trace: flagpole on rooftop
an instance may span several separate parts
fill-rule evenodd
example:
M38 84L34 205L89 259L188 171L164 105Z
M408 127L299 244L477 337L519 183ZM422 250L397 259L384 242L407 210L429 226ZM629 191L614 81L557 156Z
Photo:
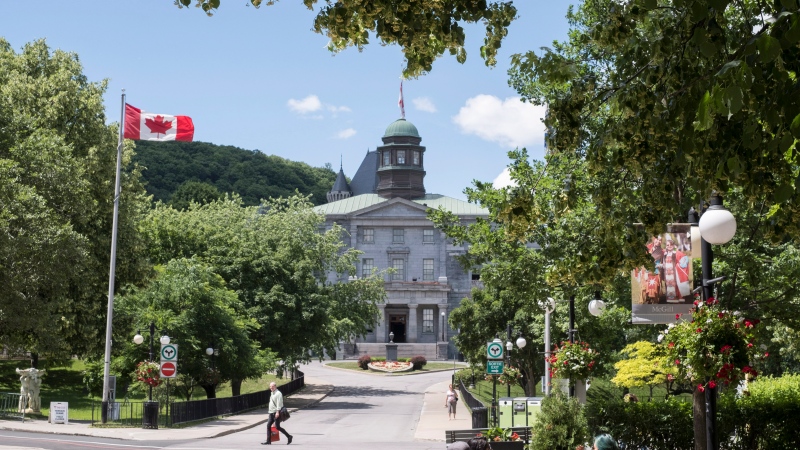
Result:
M121 157L124 140L125 118L125 102L126 94L123 88L121 98L121 116L119 128L119 134L117 150L116 173L114 203L112 229L109 283L105 348L104 367L103 390L101 413L101 422L106 423L108 419L109 401L109 383L112 334L113 310L115 279L116 252L119 206L119 202L121 193L121 184L120 180L121 172Z

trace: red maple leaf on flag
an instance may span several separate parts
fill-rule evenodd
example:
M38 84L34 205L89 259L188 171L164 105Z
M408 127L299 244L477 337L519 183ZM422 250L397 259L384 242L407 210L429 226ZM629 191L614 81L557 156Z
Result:
M165 121L163 116L158 115L153 119L147 118L145 121L145 125L150 129L151 133L162 134L166 134L167 130L172 129L172 121Z

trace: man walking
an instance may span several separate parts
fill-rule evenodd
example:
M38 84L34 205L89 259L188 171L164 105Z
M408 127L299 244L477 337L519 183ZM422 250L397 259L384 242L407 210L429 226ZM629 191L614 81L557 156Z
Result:
M273 423L274 423L277 430L285 435L287 439L287 445L292 443L293 436L287 433L286 430L281 427L280 422L281 424L280 409L284 406L282 393L278 390L275 382L271 382L270 385L271 394L268 409L269 417L267 427L267 440L261 444L264 445L271 445L271 430Z

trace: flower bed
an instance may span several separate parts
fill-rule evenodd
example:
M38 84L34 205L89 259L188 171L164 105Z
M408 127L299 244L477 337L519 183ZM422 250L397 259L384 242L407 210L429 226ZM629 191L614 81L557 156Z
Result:
M409 371L413 369L414 365L410 362L388 361L373 361L368 364L368 368L375 371L392 373L399 372Z

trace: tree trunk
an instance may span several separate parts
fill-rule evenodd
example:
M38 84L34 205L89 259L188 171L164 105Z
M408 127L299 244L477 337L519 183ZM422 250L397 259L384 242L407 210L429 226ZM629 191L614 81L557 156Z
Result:
M202 384L201 386L205 391L208 399L216 398L216 390L217 384Z
M706 433L705 408L705 394L696 388L695 386L693 394L693 425L695 446L695 450L707 450Z
M231 388L232 396L237 396L241 395L241 390L242 380L238 379L233 379L229 382L231 383Z
M39 357L38 353L36 353L32 352L30 357L31 367L32 368L37 368L38 370L38 365Z

